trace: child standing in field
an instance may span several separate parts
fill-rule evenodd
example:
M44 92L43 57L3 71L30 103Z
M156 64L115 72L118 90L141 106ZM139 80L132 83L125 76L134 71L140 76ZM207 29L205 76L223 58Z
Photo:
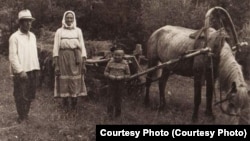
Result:
M122 98L121 98L124 92L125 82L125 81L130 75L130 71L129 66L126 60L124 60L124 50L121 48L117 47L114 51L113 53L113 57L108 63L105 69L104 74L105 76L108 80L108 86L109 84L108 91L108 97L107 112L109 117L112 118L113 116L117 117L121 115L121 106Z

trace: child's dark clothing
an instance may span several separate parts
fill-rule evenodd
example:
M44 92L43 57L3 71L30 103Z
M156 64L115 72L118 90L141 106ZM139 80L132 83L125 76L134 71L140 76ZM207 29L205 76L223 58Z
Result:
M111 117L116 116L114 117L120 116L121 112L121 108L122 96L124 94L125 90L124 91L125 86L125 82L124 80L126 77L127 79L130 74L130 72L128 64L126 61L127 60L122 60L122 61L118 63L111 59L108 63L105 70L104 74L108 77L108 86L109 84L108 91L107 111L109 116ZM107 76L112 75L117 77L119 76L124 78L120 80L112 80Z
M122 96L124 93L124 82L120 81L115 81L109 80L108 84L109 86L108 91L109 97L108 95L107 112L109 116L110 117L116 116L114 117L120 116L121 112L121 108Z

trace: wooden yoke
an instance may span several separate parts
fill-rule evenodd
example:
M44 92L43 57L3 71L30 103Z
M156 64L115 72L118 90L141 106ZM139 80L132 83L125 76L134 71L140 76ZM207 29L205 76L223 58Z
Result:
M232 47L235 46L237 47L241 45L241 43L239 43L238 36L236 32L235 27L232 20L230 15L229 14L224 8L220 7L216 6L218 7L216 7L209 9L205 16L205 21L204 25L205 31L205 39L207 44L208 34L208 28L212 27L211 26L211 20L213 16L213 14L217 14L214 12L218 12L219 16L220 19L218 19L219 21L225 29L227 33L228 33L230 37L233 37ZM237 49L238 51L238 48Z

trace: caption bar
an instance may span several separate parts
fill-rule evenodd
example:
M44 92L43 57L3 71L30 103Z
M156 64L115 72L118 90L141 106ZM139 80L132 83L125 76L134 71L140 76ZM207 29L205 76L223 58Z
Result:
M248 131L250 130L249 126L245 126L217 125L194 125L196 126L188 125L97 125L96 128L96 136L97 140L110 139L114 138L115 139L121 138L140 139L153 138L158 137L171 139L186 138L194 137L195 138L204 138L211 139L220 138L235 137L241 140L245 140L244 139L248 140Z

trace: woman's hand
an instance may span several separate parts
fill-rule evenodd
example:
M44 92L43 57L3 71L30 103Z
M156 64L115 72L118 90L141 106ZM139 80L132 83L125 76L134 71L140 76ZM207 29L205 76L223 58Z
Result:
M81 70L82 74L86 74L87 73L87 69L85 64L86 60L86 57L82 57L82 66Z
M55 68L55 74L56 76L60 76L61 75L60 70L58 65L56 65Z
M59 67L58 58L58 56L57 56L53 58L53 63L55 68L54 71L56 76L57 76L61 75Z

